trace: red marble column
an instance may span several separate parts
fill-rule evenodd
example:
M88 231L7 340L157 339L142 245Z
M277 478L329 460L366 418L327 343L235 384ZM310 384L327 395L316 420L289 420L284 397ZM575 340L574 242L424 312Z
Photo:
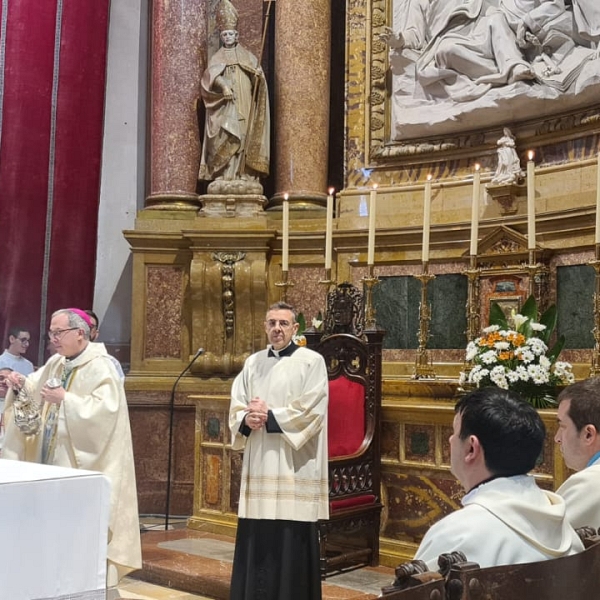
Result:
M200 154L199 127L196 106L199 96L199 82L205 67L206 53L207 12L206 3L195 0L153 0L151 8L151 64L149 110L150 121L149 146L149 195L146 199L146 207L156 209L197 208L200 204L196 191L197 176Z
M289 193L291 203L324 206L326 201L327 184L329 117L330 36L331 8L329 0L276 0L275 96L276 162L276 194L271 200L271 205L280 204L284 193Z

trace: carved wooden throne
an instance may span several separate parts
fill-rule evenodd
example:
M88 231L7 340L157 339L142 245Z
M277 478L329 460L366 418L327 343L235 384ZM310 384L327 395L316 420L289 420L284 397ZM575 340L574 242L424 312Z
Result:
M329 454L329 485L330 519L319 523L321 563L321 573L324 578L330 573L366 565L376 566L379 560L380 496L380 418L381 396L381 353L384 330L364 330L363 294L351 284L344 283L328 294L323 332L305 331L308 346L324 356L329 378L328 438Z

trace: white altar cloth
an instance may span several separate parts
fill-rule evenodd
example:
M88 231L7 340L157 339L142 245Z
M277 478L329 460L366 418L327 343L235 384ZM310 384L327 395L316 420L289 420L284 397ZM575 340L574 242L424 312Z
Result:
M47 600L67 597L71 600L93 600L105 598L107 545L110 499L110 482L106 476L95 472L0 459L0 596L8 600Z

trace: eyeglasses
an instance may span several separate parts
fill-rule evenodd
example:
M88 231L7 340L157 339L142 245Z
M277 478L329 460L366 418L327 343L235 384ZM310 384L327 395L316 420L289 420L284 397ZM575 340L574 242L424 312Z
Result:
M23 344L29 344L30 342L30 338L16 338Z
M289 327L293 324L286 320L282 320L270 319L266 321L267 327L270 329L275 328L279 324L280 327L285 329Z
M48 336L50 339L59 340L68 332L70 331L80 329L76 327L73 328L63 329L52 331L48 331Z

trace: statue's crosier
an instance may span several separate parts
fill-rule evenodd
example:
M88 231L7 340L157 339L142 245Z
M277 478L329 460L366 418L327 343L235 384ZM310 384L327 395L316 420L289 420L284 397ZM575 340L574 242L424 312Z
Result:
M199 179L213 181L208 188L209 192L220 193L231 190L231 184L244 193L263 193L258 178L268 176L270 151L270 122L268 96L265 77L258 58L238 43L238 12L228 0L221 0L216 16L222 46L211 58L201 80L201 93L206 113Z

